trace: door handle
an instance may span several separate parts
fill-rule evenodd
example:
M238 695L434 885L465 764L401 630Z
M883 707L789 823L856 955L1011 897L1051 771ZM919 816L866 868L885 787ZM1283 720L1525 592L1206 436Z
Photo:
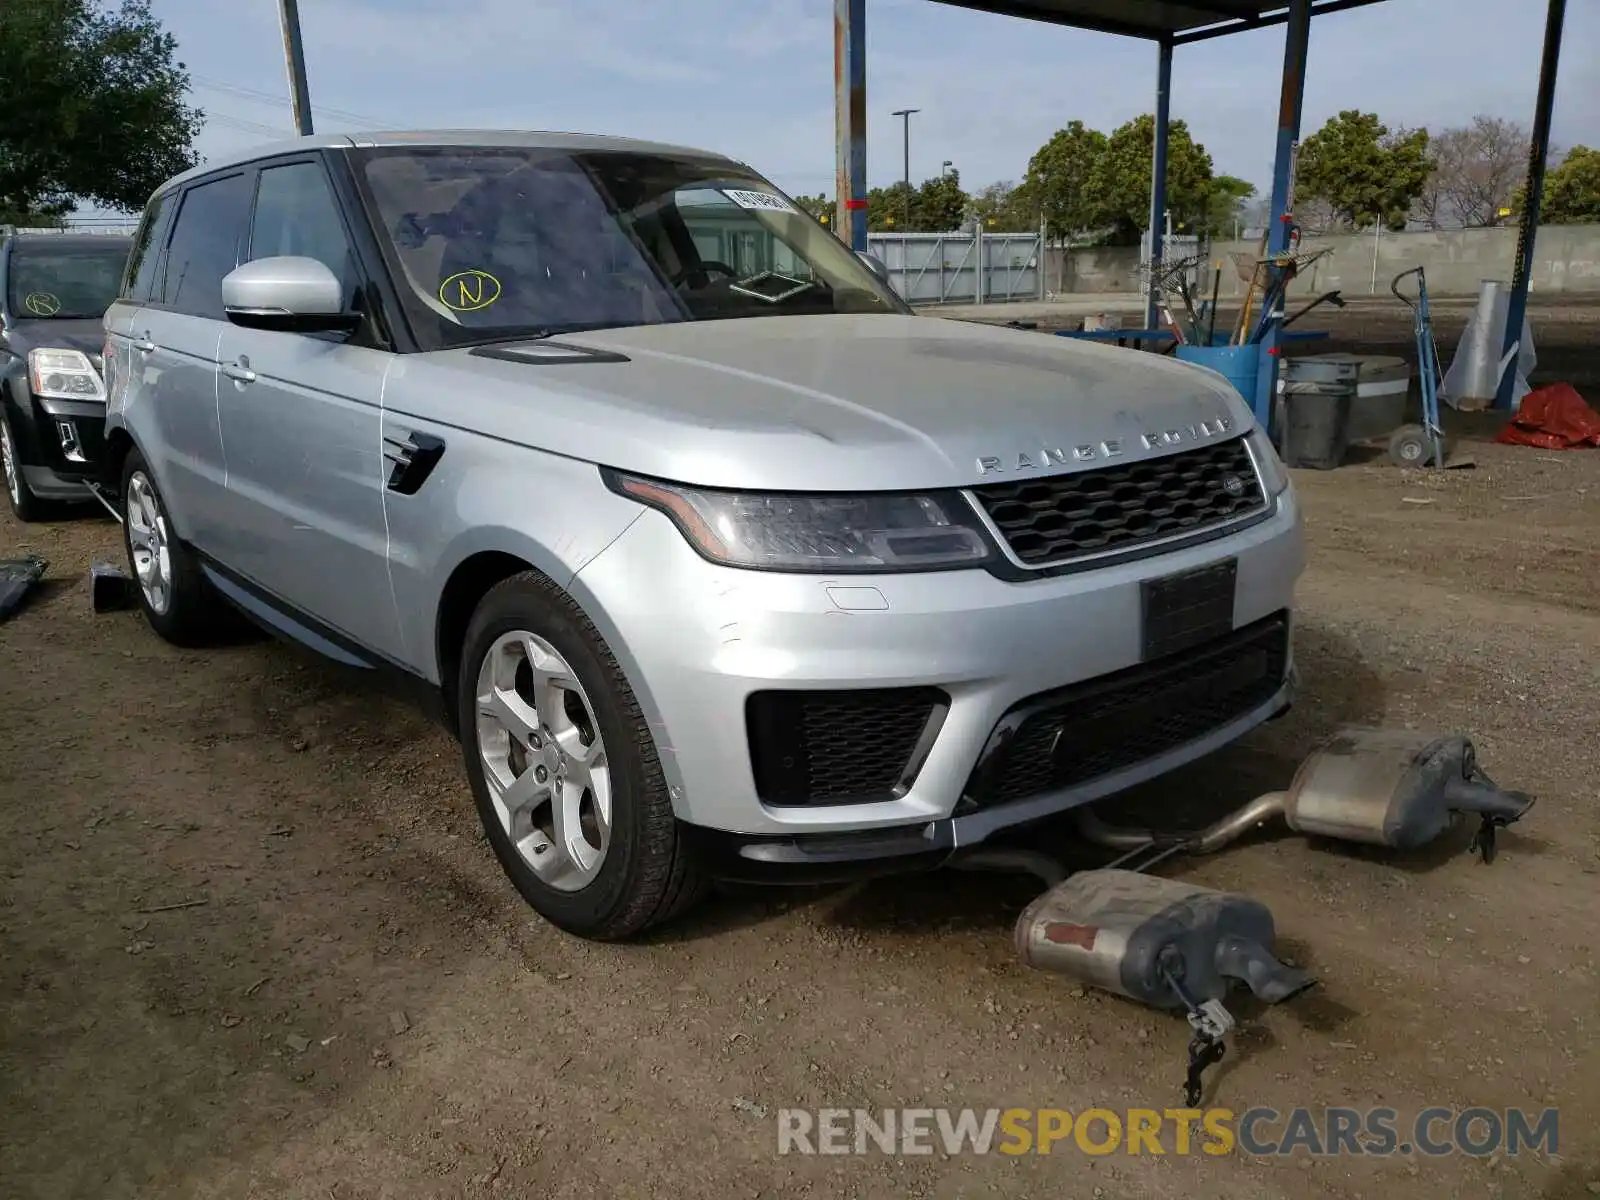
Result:
M138 338L132 342L134 349L143 353L148 353L153 352L156 348L156 344L149 338L148 331L143 336Z
M250 383L255 381L257 377L255 372L249 368L246 359L241 358L237 363L223 365L221 369L223 374L237 382L244 383Z

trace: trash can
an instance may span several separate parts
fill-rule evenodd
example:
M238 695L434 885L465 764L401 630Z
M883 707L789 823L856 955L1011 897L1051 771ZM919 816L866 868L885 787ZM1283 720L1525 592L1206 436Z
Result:
M1354 361L1358 363L1358 385L1350 416L1348 439L1351 444L1378 438L1386 439L1406 421L1406 411L1411 382L1412 370L1409 360L1402 357L1340 353L1306 355L1316 361Z
M1193 344L1179 344L1175 350L1175 358L1210 368L1224 376L1253 410L1257 391L1261 348L1259 344L1204 346Z
M1341 465L1349 445L1350 418L1358 387L1360 364L1352 360L1322 360L1302 358L1287 360L1284 365L1283 395L1286 408L1282 455L1289 466L1325 470Z

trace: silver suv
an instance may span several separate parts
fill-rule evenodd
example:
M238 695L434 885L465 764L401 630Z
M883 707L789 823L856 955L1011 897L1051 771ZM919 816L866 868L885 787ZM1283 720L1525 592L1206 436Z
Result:
M825 879L939 864L958 847L1117 791L1223 746L1288 707L1292 686L1290 602L1304 553L1296 499L1274 450L1222 377L1159 357L912 313L875 271L750 167L699 150L560 134L411 133L304 139L177 177L152 197L107 325L109 470L149 623L170 641L195 644L232 608L341 662L420 684L458 736L488 841L522 896L553 923L589 938L625 938L683 909L710 879Z

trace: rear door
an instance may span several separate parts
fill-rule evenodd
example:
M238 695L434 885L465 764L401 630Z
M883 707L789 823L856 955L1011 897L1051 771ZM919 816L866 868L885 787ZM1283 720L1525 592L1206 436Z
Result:
M303 334L228 326L221 337L218 408L228 467L224 561L257 584L351 640L393 659L402 655L388 568L383 502L387 468L381 445L381 400L385 376L393 357L364 330L353 334ZM289 255L322 261L343 282L347 309L359 309L365 288L350 229L320 157L261 163L245 260Z
M248 222L255 174L252 167L213 177L187 186L179 199L172 231L151 297L132 321L133 369L139 380L131 389L141 406L127 408L127 425L149 461L180 535L204 551L217 556L225 538L227 471L217 414L218 345L225 326L220 280L238 264Z
M134 330L160 276L172 219L180 193L169 191L152 199L147 206L134 240L118 297L104 316L104 375L108 401L108 419L131 406L139 409L143 404L139 392L145 380L143 369L135 371L136 359L142 367L144 356L134 350ZM120 480L106 479L106 483L115 487Z

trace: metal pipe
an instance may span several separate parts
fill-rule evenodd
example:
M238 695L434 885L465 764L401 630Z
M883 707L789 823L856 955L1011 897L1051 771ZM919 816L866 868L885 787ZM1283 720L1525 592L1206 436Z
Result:
M1132 851L1164 841L1171 842L1186 853L1204 855L1216 852L1255 828L1282 815L1284 811L1285 792L1276 791L1262 794L1202 830L1190 835L1164 835L1152 830L1112 826L1104 822L1086 806L1078 810L1077 821L1080 835L1092 844L1112 850Z
M1312 4L1310 0L1291 0L1286 29L1285 50L1272 189L1268 215L1268 256L1283 254L1288 248L1294 198L1294 167L1297 154L1302 112ZM1275 396L1279 349L1279 331L1276 322L1268 322L1262 339L1256 391L1252 407L1258 422L1267 428Z
M312 115L299 19L297 0L280 0L280 16L296 133L304 137L313 133Z
M1157 91L1154 120L1149 229L1150 243L1148 293L1146 299L1145 328L1156 329L1160 319L1160 294L1158 282L1163 251L1163 231L1167 217L1167 176L1170 123L1170 102L1173 44L1169 36L1158 41Z
M839 237L856 252L868 250L866 164L865 0L834 0L836 155L836 225Z
M912 196L909 165L909 116L921 110L912 108L895 111L892 115L902 119L903 127L903 148L904 220L902 233L910 233L912 205Z
M1507 321L1502 352L1504 364L1496 393L1495 408L1510 410L1530 284L1535 239L1541 211L1542 193L1549 142L1566 0L1549 0L1523 206L1518 238L1512 291L1507 310Z

